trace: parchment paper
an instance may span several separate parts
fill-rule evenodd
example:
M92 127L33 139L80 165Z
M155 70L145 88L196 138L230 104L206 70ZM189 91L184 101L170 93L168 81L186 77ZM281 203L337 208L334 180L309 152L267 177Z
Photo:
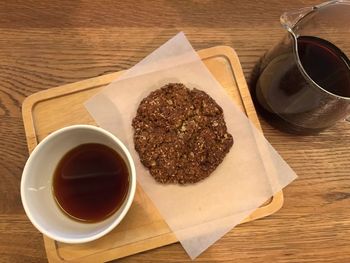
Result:
M179 33L93 97L86 102L85 106L98 125L112 132L127 145L135 161L138 181L146 193L151 199L188 254L192 259L196 257L226 233L242 221L273 195L295 179L296 175L293 171L235 104L222 87L215 79L208 70L192 47L183 33ZM197 88L207 92L223 108L225 120L229 131L233 136L234 144L229 153L215 171L206 179L196 184L184 186L174 185L164 185L157 183L141 163L138 155L134 149L132 121L140 101L152 91L170 82L180 82L191 88Z

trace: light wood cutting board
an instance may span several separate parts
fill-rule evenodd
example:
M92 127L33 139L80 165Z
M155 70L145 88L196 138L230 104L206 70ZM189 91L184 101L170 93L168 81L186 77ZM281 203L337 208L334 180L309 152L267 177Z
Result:
M78 245L61 243L44 236L44 242L49 262L103 262L123 257L162 246L177 242L176 236L171 231L141 187L137 184L137 191L132 205L126 217L114 230L104 237L92 242ZM96 125L82 104L123 72L118 72L46 90L29 96L23 103L22 112L29 152L31 152L40 141L53 131L66 126L76 124L87 124ZM256 114L238 57L232 48L224 46L219 46L202 50L198 52L201 58L210 71L236 103L253 123L261 130L260 124ZM283 193L279 192L242 222L247 222L273 214L283 206Z

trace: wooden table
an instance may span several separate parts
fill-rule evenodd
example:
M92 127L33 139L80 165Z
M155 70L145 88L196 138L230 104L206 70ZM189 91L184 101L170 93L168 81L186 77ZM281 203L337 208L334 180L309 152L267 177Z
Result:
M137 3L113 1L21 1L9 1L0 3L0 217L0 262L45 262L46 258L41 234L34 228L25 215L20 198L20 182L22 170L28 155L21 115L21 104L26 96L41 90L125 69L133 65L179 31L184 31L196 50L218 45L228 45L234 47L240 58L247 81L255 63L265 51L281 38L284 32L279 24L279 15L286 10L316 4L320 1L216 1L146 1ZM279 212L269 217L237 227L200 256L197 262L350 262L350 123L340 122L333 128L317 136L297 137L279 132L261 120L265 136L297 173L300 178L284 190L285 204ZM185 262L190 261L179 243L122 259L118 262Z

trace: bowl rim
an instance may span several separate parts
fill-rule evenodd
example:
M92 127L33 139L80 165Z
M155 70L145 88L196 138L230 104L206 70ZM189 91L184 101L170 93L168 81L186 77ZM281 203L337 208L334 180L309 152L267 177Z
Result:
M27 216L33 225L43 234L54 240L66 243L76 244L89 242L97 239L105 235L115 228L122 220L127 213L133 201L136 190L136 170L134 162L132 157L129 151L122 141L110 132L102 128L93 125L81 124L76 125L72 125L61 128L53 132L47 136L41 141L37 145L34 149L30 154L27 160L22 173L20 189L21 199L25 212ZM25 197L25 184L30 175L29 174L29 168L30 164L38 153L48 141L59 135L59 134L67 132L76 129L86 129L101 133L107 136L113 140L121 148L123 152L126 156L130 167L130 191L128 197L127 195L126 203L123 207L120 215L116 219L111 222L107 228L102 231L97 233L90 236L78 238L68 238L60 236L57 236L50 231L45 230L33 217ZM120 210L119 208L115 213Z

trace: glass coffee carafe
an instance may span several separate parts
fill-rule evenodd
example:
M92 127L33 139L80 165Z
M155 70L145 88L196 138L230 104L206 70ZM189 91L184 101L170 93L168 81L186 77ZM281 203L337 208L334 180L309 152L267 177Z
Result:
M284 13L281 17L281 22L288 34L275 46L265 54L256 67L257 76L251 88L252 96L257 109L266 120L278 128L288 132L300 134L315 134L333 125L339 120L343 120L350 115L350 63L349 59L350 51L350 1L331 1L317 6Z

